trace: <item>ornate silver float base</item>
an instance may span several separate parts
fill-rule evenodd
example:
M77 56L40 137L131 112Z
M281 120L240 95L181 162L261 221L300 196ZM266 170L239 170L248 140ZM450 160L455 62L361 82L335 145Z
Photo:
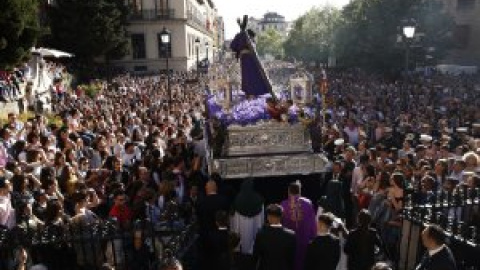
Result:
M282 176L291 175L307 175L316 173L320 173L328 171L329 165L328 159L323 154L303 153L302 154L290 155L258 156L241 157L224 159L212 159L210 163L212 171L220 174L225 179L229 179L254 177Z
M228 127L228 134L226 138L224 156L229 157L238 157L252 155L283 154L292 153L307 152L311 151L311 144L310 135L306 128L301 123L293 124L283 123L273 120L269 121L260 121L254 125L244 126L232 125Z

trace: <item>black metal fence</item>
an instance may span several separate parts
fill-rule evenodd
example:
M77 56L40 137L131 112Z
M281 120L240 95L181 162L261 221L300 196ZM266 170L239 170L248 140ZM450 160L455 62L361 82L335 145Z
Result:
M480 188L470 189L465 186L458 188L453 192L423 193L419 191L411 191L406 194L405 206L403 215L402 238L400 248L400 257L398 270L408 270L415 269L415 267L425 252L421 242L421 232L424 227L429 224L438 224L444 229L448 237L449 245L457 261L458 270L476 270L480 269L480 237L479 233L480 223Z
M193 224L186 225L179 222L168 224L155 225L148 221L138 221L129 229L120 229L116 221L108 220L102 220L87 225L71 224L67 226L53 224L42 226L32 227L18 226L10 231L5 228L0 229L0 270L9 269L15 269L17 251L21 248L25 248L29 255L29 264L44 264L49 270L76 269L99 269L104 263L108 263L117 269L124 270L132 269L139 270L158 269L163 262L174 256L181 259L192 246L195 240L195 228Z

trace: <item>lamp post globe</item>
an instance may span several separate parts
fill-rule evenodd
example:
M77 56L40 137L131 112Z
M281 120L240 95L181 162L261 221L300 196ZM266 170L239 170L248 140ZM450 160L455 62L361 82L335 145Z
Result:
M403 32L406 38L410 39L414 37L416 29L417 28L413 25L407 25L403 27Z
M170 44L171 40L170 41L171 35L171 34L169 30L164 27L163 28L161 32L160 31L161 40L162 44L166 45Z

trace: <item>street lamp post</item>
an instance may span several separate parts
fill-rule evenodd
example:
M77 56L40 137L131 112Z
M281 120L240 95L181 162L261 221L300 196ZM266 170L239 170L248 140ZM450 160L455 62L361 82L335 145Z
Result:
M407 81L409 71L410 53L410 44L412 40L415 35L416 28L415 23L413 20L411 20L404 24L403 29L403 33L405 41L406 52L405 53L405 78ZM403 95L404 99L404 103L403 105L406 110L407 110L409 101L408 102L409 97L409 93L407 84L405 84L405 92Z
M212 62L216 61L215 60L216 45L214 44L212 47Z
M198 37L195 40L196 56L196 66L197 76L197 80L199 80L199 51L200 41Z
M410 43L415 34L416 28L414 24L412 23L407 23L403 28L403 33L405 38L406 50L405 67L405 71L407 74L409 70L409 66L410 48Z
M166 65L167 79L167 83L168 99L169 107L171 110L172 104L172 99L170 81L169 59L170 54L171 34L169 30L168 30L164 27L160 35L162 45L165 58L166 58Z
M208 64L209 62L209 43L207 42L205 42L206 54L206 58Z

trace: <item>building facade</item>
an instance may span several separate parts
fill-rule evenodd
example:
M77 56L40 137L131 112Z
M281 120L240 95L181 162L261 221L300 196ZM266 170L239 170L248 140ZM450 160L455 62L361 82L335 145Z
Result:
M480 0L444 0L446 9L455 19L456 25L453 34L455 44L455 48L449 52L448 57L443 61L447 64L454 64L468 66L480 66Z
M125 0L131 9L128 29L131 45L131 53L122 59L114 61L115 65L121 66L130 71L145 72L149 73L167 69L167 56L168 58L168 70L187 71L196 68L197 54L200 61L207 58L211 61L216 51L223 42L223 19L221 24L213 0ZM165 27L171 34L171 46L164 48L161 42L160 34Z
M282 36L287 36L291 28L292 23L285 20L285 17L275 12L268 12L264 14L263 18L259 19L252 17L249 18L249 27L253 30L258 34L259 34L269 29L273 29L279 32Z

